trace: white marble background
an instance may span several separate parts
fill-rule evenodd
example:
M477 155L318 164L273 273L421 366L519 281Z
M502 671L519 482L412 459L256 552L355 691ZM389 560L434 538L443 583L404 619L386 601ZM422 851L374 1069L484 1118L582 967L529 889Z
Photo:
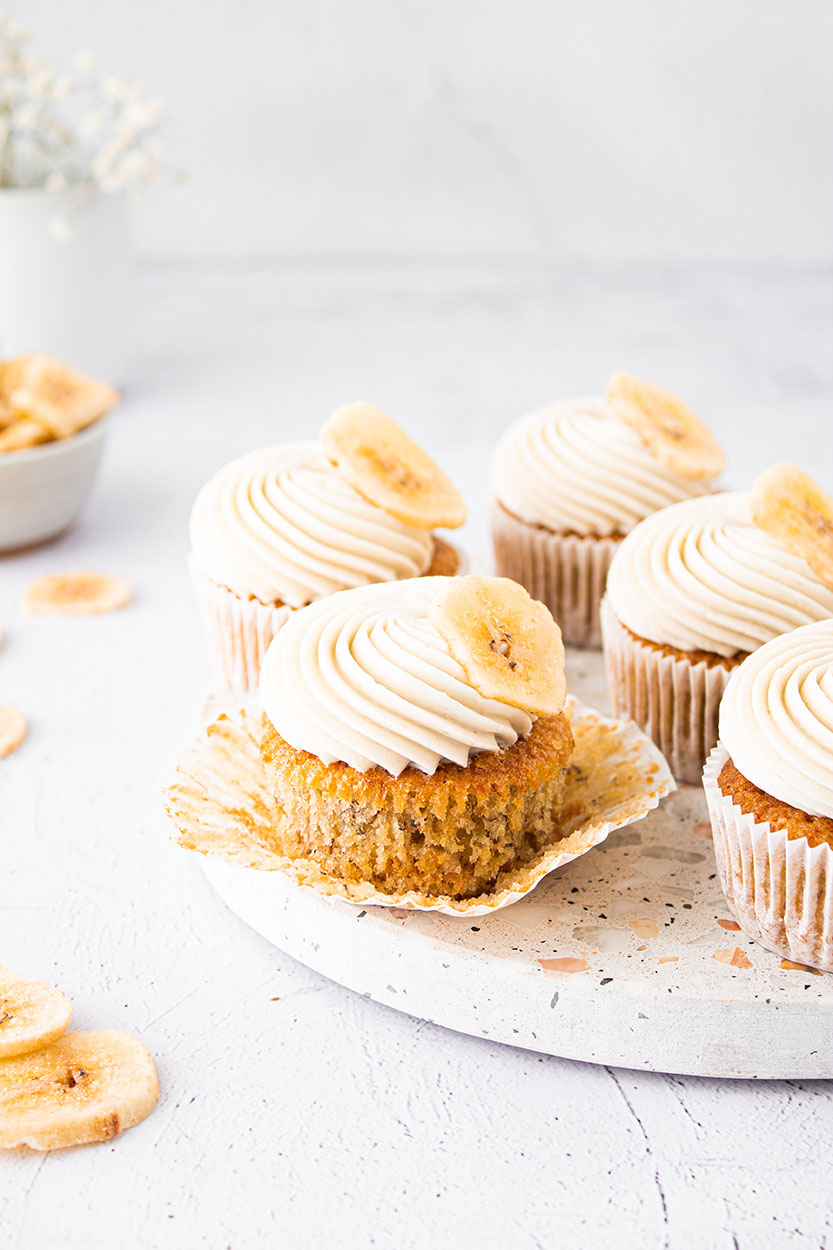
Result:
M169 100L192 183L182 191L153 193L138 214L141 251L169 256L521 256L621 260L816 260L833 258L833 8L828 0L517 0L142 0L7 0L57 57L89 45L111 71L125 70Z

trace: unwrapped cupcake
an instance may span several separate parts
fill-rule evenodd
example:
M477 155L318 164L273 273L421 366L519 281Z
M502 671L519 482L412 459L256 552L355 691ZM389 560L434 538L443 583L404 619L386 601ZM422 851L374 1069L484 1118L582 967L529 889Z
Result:
M497 573L520 581L534 597L545 602L561 626L565 642L583 646L600 646L599 608L610 563L622 538L641 520L667 505L708 493L724 467L724 455L709 432L678 398L622 372L612 377L604 398L567 401L540 408L515 422L505 432L494 451L492 528Z
M743 662L730 679L720 707L719 740L705 767L704 780L721 883L729 906L745 933L790 959L833 972L833 619L802 627L770 641Z
M388 896L413 891L424 903L440 896L463 900L496 889L502 875L522 867L559 838L559 815L573 738L565 706L564 652L559 631L545 605L532 601L520 586L503 578L423 578L340 592L302 609L278 632L265 658L260 685L265 727L262 754L274 806L273 850L292 860L312 861L330 880L367 885Z
M642 522L622 543L612 562L602 609L602 628L610 701L616 715L629 715L652 737L667 759L677 780L698 783L705 758L717 740L719 703L732 671L752 652L781 633L833 616L833 503L807 475L792 465L777 465L757 479L749 493L721 493L671 506Z
M320 441L277 445L242 456L216 473L200 491L192 511L190 572L198 598L209 648L226 687L237 694L256 688L262 660L273 637L299 608L348 588L427 575L453 575L460 569L458 550L433 533L436 527L457 528L465 519L465 505L455 488L434 462L392 419L370 404L355 403L336 411L321 431Z

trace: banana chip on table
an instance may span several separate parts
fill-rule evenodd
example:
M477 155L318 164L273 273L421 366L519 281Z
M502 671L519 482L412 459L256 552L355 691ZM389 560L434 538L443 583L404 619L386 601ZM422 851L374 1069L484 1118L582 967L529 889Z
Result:
M824 583L833 587L833 501L810 476L793 464L779 463L767 470L753 482L750 492L750 508L754 524L807 562L812 570Z
M121 609L131 601L133 594L131 584L124 579L90 571L77 570L62 574L52 574L43 576L31 586L24 596L24 606L29 612L65 615L80 615L100 613Z
M69 1032L38 1050L0 1060L0 1149L25 1146L42 1151L108 1140L146 1118L158 1100L159 1088L153 1060L147 1048L132 1035L116 1030Z
M25 978L8 968L0 965L0 1059L28 1053L54 1041L67 1030L72 1011L72 1003L61 991L42 981Z
M510 579L466 576L449 582L429 611L429 617L447 643L453 657L463 668L469 681L480 694L536 714L558 715L563 709L566 697L565 654L560 629L544 604L533 599L524 588Z
M692 480L705 480L718 477L725 470L725 458L722 450L708 429L679 398L628 373L620 371L613 375L606 389L605 400L618 418L638 434L650 452L670 470Z
M21 711L17 708L12 706L0 706L0 758L9 755L21 745L26 735L27 729L27 722Z
M466 513L465 504L454 486L429 455L380 409L368 403L353 403L335 411L322 428L320 438L325 454L359 493L398 520L417 528L430 530L436 527L457 528L465 522Z

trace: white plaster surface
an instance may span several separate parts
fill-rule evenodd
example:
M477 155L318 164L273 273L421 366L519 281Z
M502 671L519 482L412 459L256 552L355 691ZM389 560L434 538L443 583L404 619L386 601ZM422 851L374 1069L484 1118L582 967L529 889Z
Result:
M101 477L80 526L54 546L0 561L0 702L20 704L32 723L28 742L0 765L0 959L21 971L52 979L73 997L76 1027L117 1026L138 1032L157 1057L163 1097L149 1120L110 1144L46 1157L19 1154L0 1160L0 1241L11 1248L343 1246L680 1247L750 1250L829 1245L833 1090L825 1081L728 1082L633 1072L541 1056L450 1032L363 999L309 971L255 935L221 904L190 857L169 845L156 788L201 699L206 670L184 565L189 501L208 471L243 448L313 430L334 404L362 395L389 407L431 446L473 501L468 546L484 557L488 449L505 420L552 395L588 392L622 364L679 390L723 435L737 485L775 458L793 457L833 489L832 288L828 272L688 271L613 275L526 268L286 269L263 267L149 271L141 282L141 347ZM137 601L121 614L76 620L24 616L20 596L38 573L76 566L101 568L133 579Z

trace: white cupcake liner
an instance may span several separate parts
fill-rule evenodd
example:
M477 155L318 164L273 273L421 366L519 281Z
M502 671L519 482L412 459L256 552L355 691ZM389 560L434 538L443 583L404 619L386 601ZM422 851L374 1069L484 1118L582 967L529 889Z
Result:
M658 750L632 722L617 722L570 699L567 706L575 739L575 749L567 771L565 796L561 810L561 837L525 867L502 874L494 891L463 900L416 893L384 894L368 883L350 883L327 876L313 860L282 857L271 848L274 799L260 755L263 715L257 700L250 700L244 709L217 715L216 704L209 724L190 739L178 760L173 780L165 789L166 808L176 828L176 838L184 847L258 872L275 871L323 895L359 905L392 906L468 917L488 914L522 899L548 874L591 850L615 830L644 818L674 787L673 777Z
M523 522L496 502L492 509L492 532L497 575L509 577L523 585L533 597L546 603L560 627L566 644L598 648L601 644L599 611L610 564L621 540L607 536L582 536L555 532Z
M605 597L601 606L601 626L610 705L615 715L631 717L655 742L666 758L676 779L689 784L698 784L706 757L717 741L719 704L732 671L721 665L708 665L704 660L693 663L685 657L666 654L655 647L641 643L622 625Z
M287 605L265 605L254 599L245 600L208 578L192 555L187 563L197 598L207 644L217 678L230 693L244 695L257 689L262 661L272 639L294 610Z
M192 554L188 560L188 568L197 599L207 644L217 679L229 693L244 697L257 690L263 658L273 638L295 609L286 604L266 605L253 598L244 600L229 589L209 579ZM457 559L456 577L465 574L468 569L467 557L462 550L444 539L444 545L452 550Z
M769 949L792 961L833 973L833 850L825 843L812 847L806 838L790 839L784 829L772 829L770 822L759 822L720 790L718 777L730 754L720 742L711 753L703 772L703 783L710 816L719 876L726 902L744 932Z

